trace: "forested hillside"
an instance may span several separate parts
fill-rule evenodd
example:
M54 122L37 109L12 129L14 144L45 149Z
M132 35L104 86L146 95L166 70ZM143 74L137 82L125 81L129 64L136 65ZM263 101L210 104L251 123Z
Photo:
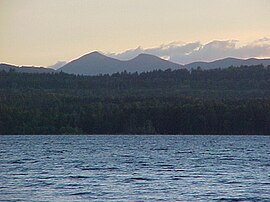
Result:
M155 71L141 74L124 72L111 75L89 76L79 76L62 73L50 74L32 74L0 71L0 134L270 134L270 67L266 68L262 66L243 66L224 69L202 70L198 69L190 71L185 69L175 70Z

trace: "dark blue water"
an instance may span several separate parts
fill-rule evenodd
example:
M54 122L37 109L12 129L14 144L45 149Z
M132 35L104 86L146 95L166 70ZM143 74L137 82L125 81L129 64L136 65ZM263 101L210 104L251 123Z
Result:
M0 201L142 201L270 201L270 136L128 136L0 136Z

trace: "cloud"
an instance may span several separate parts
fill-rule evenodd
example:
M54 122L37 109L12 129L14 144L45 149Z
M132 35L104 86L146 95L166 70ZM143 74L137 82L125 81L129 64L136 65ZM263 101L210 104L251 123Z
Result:
M142 53L152 54L163 58L167 58L172 61L181 64L185 64L197 61L211 61L228 57L244 58L259 57L270 57L270 38L266 37L240 46L240 41L236 40L217 40L204 44L200 42L184 43L174 42L167 44L160 45L159 47L149 48L145 48L139 47L135 49L131 49L120 53L108 53L107 55L115 58L123 60L127 60L133 58Z

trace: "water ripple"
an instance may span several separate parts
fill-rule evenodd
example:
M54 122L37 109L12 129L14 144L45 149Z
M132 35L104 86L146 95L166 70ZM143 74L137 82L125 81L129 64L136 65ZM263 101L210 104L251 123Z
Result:
M0 201L142 201L246 201L270 201L270 163L270 136L175 136L131 136L127 135L119 136L79 136L52 136L0 136Z

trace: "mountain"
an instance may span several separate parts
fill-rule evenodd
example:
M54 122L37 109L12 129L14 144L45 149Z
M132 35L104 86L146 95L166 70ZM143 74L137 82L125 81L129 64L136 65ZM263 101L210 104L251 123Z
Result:
M249 66L262 64L262 65L266 66L270 65L270 59L258 59L254 58L246 59L228 58L224 58L226 59L217 60L212 62L195 62L185 65L185 68L190 69L195 69L198 67L200 67L202 69L209 69L222 68L226 68L232 66L238 67L241 66Z
M182 67L181 65L165 60L153 55L147 54L141 54L136 57L130 60L126 61L126 70L129 72L135 72L137 71L138 73L150 71L155 70L165 70L170 68L171 69L178 69Z
M163 70L171 68L172 69L177 69L181 67L181 65L168 61L152 55L145 54L141 54L131 60L123 61L109 57L105 56L98 52L92 52L70 62L59 69L58 71L62 71L66 73L69 73L87 75L110 74L118 72L122 72L126 70L128 72L138 72L138 73L155 70L155 69L159 69Z
M54 71L53 69L41 67L27 66L18 66L7 64L0 64L0 71L8 71L12 70L16 72L27 73L53 73Z
M58 71L62 71L66 73L77 74L88 75L109 74L123 71L122 67L123 65L121 61L119 60L104 56L98 52L92 52L70 62L58 69Z
M32 73L44 73L63 72L72 74L87 75L109 74L126 71L132 73L137 72L139 73L156 70L176 69L183 68L191 69L195 69L199 67L204 70L209 69L222 68L226 68L232 66L238 67L239 66L247 66L263 64L262 65L266 66L270 65L270 59L259 59L253 58L247 59L227 58L210 62L194 62L189 64L183 65L178 64L165 60L153 55L147 54L141 54L134 58L130 60L125 61L111 58L96 51L85 55L66 64L64 62L58 62L50 67L62 66L56 70L49 68L29 66L18 66L7 64L0 64L0 71L9 71L11 69L17 72ZM65 64L64 66L61 65Z
M104 55L98 52L92 52L81 57L68 63L59 69L57 71L62 71L66 73L88 75L109 74L126 71L131 73L136 72L140 73L155 70L177 69L181 68L194 69L201 66L201 69L205 69L226 68L232 66L240 66L245 65L247 66L263 64L265 66L270 65L270 59L257 59L253 58L247 59L227 58L210 62L194 62L189 64L183 65L178 64L165 60L153 55L147 54L141 54L134 58L130 60L124 61L112 58Z
M64 61L59 61L54 64L47 67L48 68L50 68L56 70L60 68L66 64L66 62Z

